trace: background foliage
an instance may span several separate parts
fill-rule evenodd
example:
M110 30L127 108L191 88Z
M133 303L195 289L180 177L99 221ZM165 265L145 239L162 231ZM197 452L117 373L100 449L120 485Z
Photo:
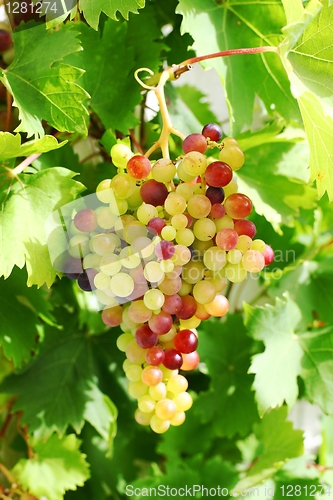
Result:
M41 500L126 499L126 485L144 488L166 485L170 487L199 484L209 488L247 488L259 485L260 498L271 498L270 487L278 500L287 485L302 485L301 499L306 497L305 487L315 486L325 499L333 486L333 298L333 220L330 202L333 197L333 67L332 30L333 8L329 0L302 2L298 0L228 0L79 0L78 5L60 16L9 16L13 29L14 58L9 63L4 54L1 65L2 97L0 104L0 176L0 301L0 404L2 427L0 434L1 499L12 481L21 486L14 498L23 497L23 489ZM251 280L228 289L231 311L224 321L208 321L200 327L200 368L188 377L195 402L184 425L159 437L134 423L134 402L127 396L122 368L123 355L117 351L115 343L119 329L107 329L83 292L53 269L46 245L45 219L58 207L95 190L99 182L116 174L108 153L116 140L130 134L133 146L146 150L157 138L162 125L159 114L147 113L147 99L132 75L141 66L160 72L164 61L171 65L193 57L223 50L264 45L279 46L279 52L204 60L203 66L219 73L230 116L230 131L245 152L246 163L237 176L240 190L252 198L255 210L251 216L258 229L257 234L276 250L276 259L258 281ZM174 125L185 133L200 132L203 124L217 120L203 93L193 85L166 86L169 109ZM321 408L321 447L309 444L287 418L290 408L299 406L301 399ZM7 174L31 154L41 154L16 178ZM177 138L170 144L173 156L180 154L181 146Z

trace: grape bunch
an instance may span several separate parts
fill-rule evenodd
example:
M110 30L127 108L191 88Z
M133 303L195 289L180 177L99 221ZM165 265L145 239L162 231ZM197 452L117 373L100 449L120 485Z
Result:
M252 211L252 202L246 195L239 193L233 173L243 166L244 156L235 139L227 137L222 140L222 129L216 124L209 123L204 127L201 134L191 134L183 140L183 154L173 161L163 157L152 163L142 154L134 154L128 146L120 142L111 148L111 158L119 172L111 179L103 180L95 190L99 205L95 208L82 208L75 213L71 226L72 234L68 244L69 260L65 263L64 272L69 278L78 280L79 287L85 291L93 291L103 308L102 320L109 327L120 326L123 332L117 340L117 347L127 355L122 367L128 380L128 394L139 401L134 419L141 425L149 425L157 433L164 433L169 427L181 425L185 419L185 413L192 405L192 396L187 392L188 382L183 373L195 368L199 362L197 329L202 321L212 316L223 317L229 310L228 300L221 292L225 289L228 279L235 284L243 281L249 273L258 273L275 258L273 250L260 239L253 239L256 232L255 224L246 219ZM218 160L204 153L218 148Z

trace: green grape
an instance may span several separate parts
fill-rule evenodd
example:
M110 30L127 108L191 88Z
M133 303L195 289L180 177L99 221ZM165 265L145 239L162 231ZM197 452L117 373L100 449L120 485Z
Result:
M168 420L163 420L159 419L156 415L154 415L151 417L150 424L151 428L154 432L158 434L162 434L166 432L169 429L170 425L170 421Z
M233 171L237 171L243 166L244 162L244 154L236 144L229 143L220 151L219 156L219 161L227 163Z
M173 426L179 426L183 424L185 420L186 416L184 411L180 411L182 412L177 412L175 416L170 420L170 424Z
M178 291L178 295L183 296L189 295L192 291L193 285L183 280L182 281L182 285L180 290Z
M206 217L207 217L210 212L211 208L211 203L209 199L205 196L203 195L194 195L188 202L187 208L189 213L192 217L196 219L200 219Z
M164 273L159 263L155 261L152 261L147 263L144 269L144 275L147 281L151 283L157 283L164 279L165 274Z
M132 158L133 154L130 148L124 144L120 143L118 143L111 148L111 152L110 153L112 161L118 168L126 168L126 165L130 158Z
M181 180L185 182L190 182L194 180L196 176L190 175L185 171L182 160L178 165L177 168L177 175L179 178Z
M261 271L265 265L265 261L264 257L259 251L255 250L249 250L243 255L242 259L242 263L245 269L250 272L254 272L256 273Z
M193 195L193 186L189 184L185 183L181 183L177 186L176 191L176 193L182 196L183 196L186 201L187 202Z
M153 242L147 237L139 237L132 242L131 249L133 254L138 254L141 258L146 259L153 255L155 247Z
M174 267L175 267L173 262L170 260L162 260L159 264L161 268L164 273L169 273L173 271Z
M147 426L150 425L150 421L152 417L155 413L154 411L150 413L145 413L138 409L135 412L135 413L134 417L137 423L143 426Z
M133 365L129 367L126 371L126 378L131 381L134 382L141 380L142 371L143 371L141 366L133 364Z
M191 251L186 247L188 246L180 245L175 245L175 253L171 259L170 259L174 264L176 266L181 266L187 263L191 260Z
M128 394L134 399L138 399L148 393L148 388L141 380L137 381L131 381L129 382L127 390L128 390Z
M261 253L265 251L266 245L264 241L260 239L256 239L255 241L254 239L252 245L251 250L255 250L260 252Z
M176 236L177 232L175 228L171 226L164 226L161 232L162 239L169 241L173 241Z
M237 193L238 189L237 181L233 178L227 185L223 187L223 188L225 195L225 199L231 195L232 194Z
M161 369L163 376L163 381L168 381L170 377L174 376L178 374L178 370L171 370L165 367L163 366L165 365L160 365L159 368ZM165 335L161 336L164 337L164 336Z
M99 183L96 189L96 195L99 200L104 203L110 203L114 198L114 194L111 188L111 179L105 179Z
M123 199L118 199L113 196L112 200L109 201L109 207L112 213L118 216L124 215L127 212L128 208L128 204L127 200Z
M90 268L96 269L98 270L100 266L101 256L95 253L90 253L86 255L83 260L83 266L85 269Z
M119 273L111 277L111 279L110 286L111 290L116 296L121 297L127 297L133 292L134 288L134 282L132 278L132 277L127 274L123 273Z
M248 250L250 250L252 246L252 240L249 236L245 235L241 235L240 237L239 235L238 245L237 243L236 249L240 250L243 253L241 254L245 254Z
M108 289L110 286L110 277L102 272L99 272L94 278L94 284L97 289L102 290Z
M90 253L89 243L89 239L86 235L82 234L83 235L76 235L72 237L69 241L68 246L68 253L73 257L78 259L83 258Z
M185 155L182 161L183 168L185 172L189 175L194 177L202 175L205 171L207 167L207 160L205 156L201 153L197 151L191 151Z
M114 214L109 207L102 207L98 212L97 217L97 221L99 226L104 229L109 229L113 228L115 223L117 219L117 215Z
M135 189L132 195L126 200L128 205L128 208L131 210L137 210L142 203L142 199L140 193L141 186L135 186Z
M130 222L124 226L124 233L127 243L131 244L138 238L142 237L146 237L147 233L147 229L145 225L142 223L138 221L132 221Z
M129 315L129 307L125 307L123 311L123 315L122 318L123 322L127 328L127 330L130 329L130 330L134 329L135 330L138 328L139 324L139 323L132 321L132 320Z
M225 289L227 284L227 282L225 278L224 278L215 277L210 279L211 283L215 286L216 292L219 293Z
M118 199L125 199L130 197L134 193L136 185L136 181L132 177L125 173L120 173L112 178L111 183L111 187Z
M173 400L169 399L166 398L161 400L156 403L155 410L156 415L159 419L164 420L169 420L175 416L177 412L177 408L176 404Z
M211 282L210 280L205 280L199 282L194 285L193 290L193 295L196 301L201 304L207 304L213 301L216 295L216 290L214 286Z
M178 374L178 375L169 378L168 382L167 383L167 390L171 392L175 395L176 395L187 390L188 386L188 382L186 378L183 376Z
M169 194L165 201L165 209L169 214L173 216L174 215L183 213L186 209L186 201L184 197L179 194L173 192Z
M205 191L201 183L196 183L193 187L193 194L196 195L205 195Z
M204 242L197 239L196 239L193 244L192 246L198 256L203 257L208 249L213 246L213 242L212 240L206 241Z
M194 316L193 317L187 320L180 320L180 330L187 329L196 329L201 323L201 321L198 317Z
M155 401L159 401L165 398L166 396L167 391L165 383L161 382L160 383L154 386L149 387L149 394Z
M166 183L170 181L175 177L176 173L176 167L171 160L166 158L162 158L154 163L151 172L152 177L157 181L162 183Z
M110 253L106 253L101 257L100 262L100 271L109 276L111 276L116 275L120 270L122 266L122 265L118 258L116 254Z
M143 299L145 306L149 309L153 311L162 307L164 303L165 300L164 295L160 290L156 289L151 289L146 292Z
M227 255L225 251L216 246L211 246L205 253L203 257L203 261L206 267L210 270L217 271L221 269L226 265L227 261Z
M104 305L108 306L113 307L118 305L118 301L113 297L108 294L106 290L98 290L98 288L95 292L96 297L99 302Z
M148 395L143 395L138 401L138 409L145 413L150 413L154 410L156 402L152 397Z
M128 344L126 348L126 356L131 363L136 364L141 364L145 362L145 355L147 350L146 349L142 349L137 343L135 338L133 338ZM144 394L146 393L145 391Z
M227 257L228 262L229 262L232 264L238 264L242 259L242 253L237 249L233 249L228 252Z
M106 254L114 251L115 249L119 244L119 239L116 234L111 233L107 233L109 234L100 234L94 237L92 241L92 250L99 255L102 256Z
M124 371L126 374L126 370L131 366L133 366L133 362L132 364L128 359L125 359L122 365ZM132 338L131 341L133 338L132 336ZM125 352L124 350L123 352Z
M134 269L139 266L140 266L141 262L141 261L140 257L136 254L131 253L131 247L125 247L120 252L118 257L121 264L124 268L129 269Z
M173 324L171 328L167 333L160 336L159 341L160 342L167 342L171 340L176 336L177 332L177 330L175 326Z
M189 410L192 406L193 402L191 395L187 392L182 392L176 396L173 400L175 402L177 409L178 412L185 411Z
M194 241L195 238L192 230L188 229L181 229L177 231L176 238L176 242L181 245L183 245L187 247L191 245ZM215 230L215 225L214 228Z
M158 212L155 206L148 204L143 203L138 209L137 212L137 217L139 221L146 225L147 225L149 221L153 218L158 217Z
M183 280L190 284L194 284L197 283L203 279L204 275L205 267L202 262L198 261L190 261L188 264L184 265L182 274L183 278Z
M223 229L227 228L234 229L234 223L232 219L229 216L225 215L223 217L219 219L215 219L214 221L216 228L216 232L218 232Z
M185 229L187 227L188 221L187 217L183 214L175 214L171 219L171 225L177 230Z
M231 282L236 283L242 282L246 277L247 275L247 271L244 267L242 263L243 262L239 262L241 263L235 264L228 263L226 267L225 268L225 274L226 276Z
M194 224L193 231L196 238L202 241L207 241L211 240L214 236L216 232L216 227L214 223L211 219L204 218L199 220Z

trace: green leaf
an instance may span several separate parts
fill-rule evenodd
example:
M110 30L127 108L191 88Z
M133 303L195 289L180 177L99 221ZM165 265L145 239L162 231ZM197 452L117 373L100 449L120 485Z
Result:
M14 135L7 132L0 132L0 161L19 157L33 155L31 154L45 153L49 151L59 149L67 143L65 141L59 144L55 137L47 135L38 140L30 141L21 144L21 134L16 134Z
M60 439L55 433L46 442L40 441L35 444L32 443L35 453L34 457L30 459L22 459L17 463L12 471L18 482L23 488L39 498L42 496L46 497L50 500L63 500L65 494L67 490L76 490L78 486L83 486L84 482L89 478L89 466L85 459L85 455L80 452L79 448L81 443L73 433Z
M260 443L257 451L257 455L252 463L253 466L247 471L245 477L238 482L234 490L244 488L250 488L265 481L274 475L279 468L289 459L302 455L303 451L303 438L302 440L303 431L299 430L293 430L292 422L286 421L288 410L286 406L276 409L274 409L264 416L260 423L255 424L254 429L255 436Z
M250 389L253 379L247 373L249 367L252 344L251 340L247 337L243 323L242 318L236 315L229 315L225 323L206 321L200 325L200 335L198 351L202 360L206 363L211 380L210 391L200 394L194 404L193 410L202 423L209 422L217 435L231 438L236 434L245 435L251 428L253 423L258 417L254 401L253 394Z
M307 160L307 147L305 143L295 143L286 139L284 142L269 142L247 150L245 154L245 164L236 174L239 187L239 191L250 197L257 213L264 216L273 226L279 232L281 223L290 226L294 224L295 217L299 215L301 207L305 209L313 209L316 205L316 190L306 185L300 178L306 176ZM298 164L296 168L295 177L293 173L296 153ZM284 174L289 173L288 177Z
M280 30L286 22L281 2L238 2L234 0L217 4L212 0L180 0L177 12L183 15L182 32L189 32L194 40L194 48L198 56L236 48L265 46L270 45L277 46L281 40ZM213 59L202 63L205 68L215 67L221 77L230 113L231 135L238 135L245 125L251 126L252 121L255 95L260 96L271 116L275 111L287 120L294 119L300 121L300 116L297 104L290 91L288 79L278 55L271 53L263 53L254 55L237 55L229 57Z
M82 70L61 62L65 56L81 49L79 42L76 38L77 33L69 23L58 31L48 32L43 24L37 24L32 22L25 29L13 33L15 48L15 57L13 62L2 74L1 80L14 97L14 105L19 108L21 123L17 131L27 132L28 136L43 136L44 132L41 121L45 120L52 126L60 131L86 133L85 115L86 111L82 104L83 100L87 98L86 92L75 82L82 74Z
M80 0L79 4L80 10L84 15L86 22L96 30L98 29L99 19L102 12L111 18L117 21L117 12L119 11L123 17L127 20L129 19L129 12L138 13L138 9L145 7L145 0L95 0L92 2L89 0Z
M311 402L315 402L327 413L333 414L333 362L332 358L333 340L333 328L331 327L316 330L312 332L295 332L301 320L301 314L297 305L287 295L285 302L277 298L275 307L270 305L254 308L245 303L246 323L250 334L254 339L263 341L265 345L264 353L256 354L253 358L250 373L255 373L255 380L253 386L256 391L256 399L258 403L259 412L262 416L268 408L283 404L284 399L290 407L296 400L298 393L297 377L301 376L304 381L306 394Z
M58 167L42 171L35 174L21 174L20 179L23 185L19 182L14 182L8 195L6 195L6 184L0 194L2 201L2 208L0 216L0 275L7 278L15 265L21 268L26 264L28 273L28 286L36 285L40 288L45 282L49 287L53 282L57 273L52 266L47 245L45 229L45 223L48 216L59 207L74 200L85 189L83 185L72 179L75 174L67 169Z
M332 144L333 130L333 100L332 96L333 86L333 52L331 48L331 34L333 23L332 18L333 6L326 0L321 3L317 0L312 0L304 8L300 0L294 1L283 0L284 6L289 24L283 30L286 36L280 50L283 61L290 80L292 93L298 100L310 146L310 161L311 181L316 180L319 198L327 191L331 201L333 197L333 148Z

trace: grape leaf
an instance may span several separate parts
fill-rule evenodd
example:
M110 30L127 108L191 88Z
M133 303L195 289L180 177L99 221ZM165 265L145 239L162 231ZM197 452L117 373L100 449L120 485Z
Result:
M300 207L307 209L312 209L316 206L315 201L317 196L315 189L308 186L300 179L305 173L307 166L307 156L302 154L302 149L307 147L305 143L295 143L286 139L284 142L277 142L265 143L247 150L245 154L245 164L236 174L239 187L239 191L250 197L257 213L264 216L278 232L282 223L291 227L294 223L295 216L299 215ZM293 178L295 159L294 148L296 148L298 161L297 172ZM288 177L284 174L289 171Z
M317 0L312 0L304 9L301 0L284 0L283 3L289 24L283 30L286 37L280 48L280 53L290 80L292 93L298 100L310 147L310 161L311 181L316 180L319 198L327 191L331 201L333 198L333 109L332 86L333 76L333 54L331 42L331 35L333 24L333 6L326 0L321 3Z
M117 21L117 12L119 11L123 17L127 20L129 19L129 12L138 13L138 9L145 7L145 0L94 0L93 2L90 0L80 0L79 3L80 10L84 15L86 22L96 30L98 29L99 19L102 12L111 18Z
M283 404L284 399L290 407L296 400L298 393L297 377L301 376L304 381L306 393L310 401L316 403L327 413L333 414L333 362L331 353L333 348L333 327L319 329L312 332L297 331L301 318L301 314L297 304L286 296L285 302L277 298L275 307L269 306L253 308L245 303L246 323L250 334L254 339L263 341L265 345L265 352L254 355L249 372L256 374L253 386L256 392L256 398L260 415L263 415L268 408Z
M44 153L61 148L66 142L59 143L55 137L47 135L38 140L25 142L26 143L21 144L21 137L19 133L14 135L7 132L0 132L0 161L40 153Z
M23 187L20 182L14 182L8 195L6 195L6 184L0 194L2 201L2 208L0 216L0 274L7 278L15 265L22 268L26 262L28 274L28 287L35 284L39 287L45 283L50 287L53 282L57 273L52 266L47 246L45 227L45 222L48 216L58 207L72 201L85 189L83 185L72 179L75 174L67 169L58 167L42 171L32 175L28 174L21 174L20 177Z
M2 74L1 80L14 97L14 105L19 108L21 123L16 131L27 132L28 136L44 136L41 120L45 120L59 131L78 132L85 135L87 129L84 116L86 111L81 102L88 97L86 93L75 81L82 75L82 70L61 62L65 56L81 49L79 42L76 38L77 33L69 23L58 31L48 32L43 24L38 24L31 22L23 29L13 33L15 48L15 57L13 62Z
M255 436L260 443L260 445L257 450L257 455L245 475L237 484L234 491L252 487L263 482L274 475L279 468L281 468L288 459L300 456L303 452L303 431L299 430L293 430L292 422L286 421L288 412L288 408L284 406L280 408L272 410L264 416L262 420L254 425L254 430Z
M279 32L285 23L283 8L280 2L240 2L233 0L218 5L212 0L180 0L177 12L183 15L182 32L189 32L195 41L193 46L198 56L235 48L264 46L269 45L277 46L282 39ZM280 59L276 54L267 53L252 55L238 55L230 57L213 59L202 63L205 68L214 67L218 72L222 80L230 114L230 130L232 135L237 135L245 125L250 126L252 122L254 101L256 93L263 101L269 114L277 112L287 120L294 119L300 121L300 115L296 100L292 96L287 76Z
M200 330L201 332L198 350L201 358L207 365L208 373L211 377L211 387L209 392L201 393L194 403L193 411L203 423L210 422L217 435L231 437L237 433L244 435L249 431L253 423L258 417L254 401L253 394L250 389L253 379L246 373L249 367L252 342L247 338L241 317L228 315L226 323L208 321L201 324Z
M63 500L65 494L67 490L76 490L78 486L83 486L84 482L89 478L89 466L85 459L85 455L80 452L79 448L81 443L74 434L67 435L61 439L54 433L46 442L40 441L35 444L31 442L35 453L34 457L30 459L21 459L15 466L12 472L17 481L23 488L39 498L42 496L46 497L50 500Z

